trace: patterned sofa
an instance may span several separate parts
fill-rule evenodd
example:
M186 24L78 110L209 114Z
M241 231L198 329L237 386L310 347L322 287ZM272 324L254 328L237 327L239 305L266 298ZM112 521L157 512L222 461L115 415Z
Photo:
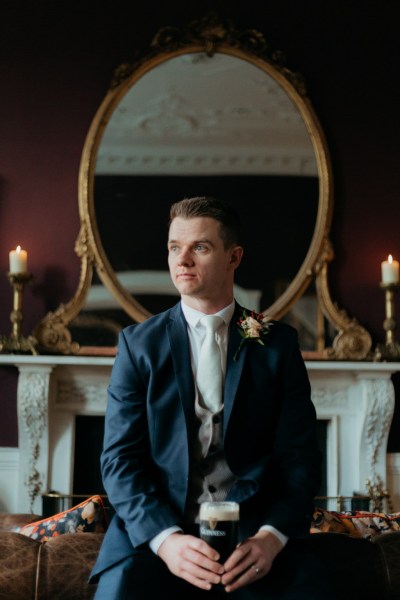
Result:
M93 513L82 517L83 505L78 510L74 509L43 522L39 515L0 514L0 600L88 600L93 598L96 587L87 583L88 576L94 563L104 535L104 525L100 507L93 519ZM360 536L360 530L352 530L355 518L344 520L343 515L318 510L314 516L312 533L309 537L309 542L328 565L333 587L337 589L338 597L353 600L395 600L400 598L400 531L384 530L378 536L378 529L382 531L381 527L372 526L373 535L365 534L365 519L361 530L364 536ZM345 521L345 530L341 529Z

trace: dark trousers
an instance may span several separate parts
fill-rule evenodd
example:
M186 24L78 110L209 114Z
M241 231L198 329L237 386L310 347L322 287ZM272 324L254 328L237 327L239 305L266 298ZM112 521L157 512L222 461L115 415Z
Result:
M290 540L275 560L270 573L256 582L237 591L227 594L222 587L206 591L200 590L170 573L163 561L149 550L138 552L103 572L100 577L94 600L153 600L159 598L170 598L176 600L215 600L232 598L232 600L335 600L330 582L323 565L306 540Z

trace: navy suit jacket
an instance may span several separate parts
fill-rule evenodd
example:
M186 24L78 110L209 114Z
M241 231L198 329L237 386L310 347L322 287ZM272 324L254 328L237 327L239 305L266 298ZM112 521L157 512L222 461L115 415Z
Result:
M186 322L180 304L140 324L127 327L121 334L108 392L103 453L101 459L104 484L108 497L116 512L106 533L92 577L141 548L160 532L173 525L182 525L187 494L192 445L190 440L195 433L195 392ZM226 498L240 503L240 525L242 538L253 535L262 524L269 524L291 537L304 535L309 530L314 497L318 490L320 471L320 454L317 446L315 409L311 401L309 381L294 328L274 321L264 339L264 346L250 339L244 343L236 360L234 356L242 339L236 323L244 310L237 305L229 330L223 413L223 435L226 460L237 481Z

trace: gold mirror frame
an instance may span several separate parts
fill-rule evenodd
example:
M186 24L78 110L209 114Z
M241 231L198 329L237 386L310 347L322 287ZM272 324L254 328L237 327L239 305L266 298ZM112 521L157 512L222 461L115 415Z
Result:
M284 64L282 53L271 51L263 35L254 29L239 33L230 22L221 22L212 15L202 20L191 23L186 30L163 28L153 39L150 52L132 64L123 64L117 69L109 91L97 112L88 133L82 155L79 178L79 207L81 226L75 249L81 260L81 271L78 289L71 301L46 315L36 328L34 333L39 342L42 351L62 354L92 353L89 347L82 348L73 340L68 326L83 308L92 280L94 266L102 282L115 298L122 309L137 323L144 320L151 315L120 283L104 251L96 222L94 206L94 177L97 153L105 128L121 98L144 74L167 60L188 53L206 53L209 57L216 53L224 53L248 62L270 75L286 92L303 118L314 148L319 177L319 190L318 211L313 237L307 254L297 274L286 290L265 312L270 318L278 319L284 316L302 295L315 277L318 302L323 314L337 332L331 347L321 348L315 357L344 360L360 360L368 357L372 343L371 336L356 320L351 318L332 301L328 284L328 264L334 258L329 236L333 207L333 191L332 172L327 146L322 129L309 100L301 76L289 70Z

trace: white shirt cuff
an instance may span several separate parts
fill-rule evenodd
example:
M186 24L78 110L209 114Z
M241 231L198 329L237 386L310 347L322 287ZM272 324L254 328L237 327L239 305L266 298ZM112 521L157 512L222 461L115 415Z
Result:
M173 526L166 529L161 532L151 540L149 541L149 545L152 551L156 554L157 554L159 548L165 539L171 534L183 530L179 527L177 526Z
M280 541L282 543L283 547L285 546L289 538L285 535L283 534L274 527L269 525L265 525L260 528L260 531L264 530L269 531L275 535Z

